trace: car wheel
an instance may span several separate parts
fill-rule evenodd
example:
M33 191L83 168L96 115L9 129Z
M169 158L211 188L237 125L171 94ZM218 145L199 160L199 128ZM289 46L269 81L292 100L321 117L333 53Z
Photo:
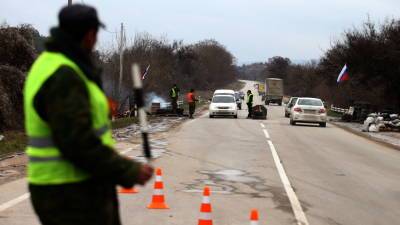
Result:
M324 123L320 123L319 126L322 127L326 127L326 122L322 122Z
M239 117L236 115L234 115L234 118L237 119Z
M214 118L214 116L213 115L209 115L209 118Z
M278 105L281 106L282 104L282 102L279 102Z
M290 120L290 125L296 125L296 122L291 119Z
M285 117L288 118L289 118L289 114L285 112Z

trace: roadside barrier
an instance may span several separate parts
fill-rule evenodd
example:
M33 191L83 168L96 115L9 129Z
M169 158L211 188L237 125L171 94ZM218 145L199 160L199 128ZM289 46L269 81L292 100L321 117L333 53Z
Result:
M259 218L258 214L258 210L256 209L252 209L250 215L250 225L258 225Z
M118 191L118 193L125 194L135 194L140 192L134 187L131 188L120 188Z
M212 209L210 201L210 188L206 186L203 191L203 196L202 203L200 209L200 217L198 221L198 225L211 225L213 224L212 215L211 217Z
M162 179L162 170L159 168L157 168L156 171L156 176L154 186L154 190L152 198L152 202L147 206L147 208L152 209L169 209L169 207L165 202L164 191L163 193L164 185Z

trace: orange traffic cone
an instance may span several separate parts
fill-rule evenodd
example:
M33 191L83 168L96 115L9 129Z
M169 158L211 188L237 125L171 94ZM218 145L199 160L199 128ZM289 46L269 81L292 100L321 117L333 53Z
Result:
M162 179L162 170L159 168L157 168L156 171L156 179L154 185L154 190L152 198L152 202L147 206L147 208L152 209L169 209L168 205L165 203L165 199L163 191L164 185Z
M212 225L213 223L211 215L212 209L210 201L210 188L206 186L203 191L203 196L202 203L200 209L200 217L198 223L198 225Z
M135 187L129 188L123 188L123 187L119 189L118 192L118 193L127 194L134 194L139 192Z
M257 209L253 209L251 210L250 219L250 225L258 225L259 218L258 214L258 210Z

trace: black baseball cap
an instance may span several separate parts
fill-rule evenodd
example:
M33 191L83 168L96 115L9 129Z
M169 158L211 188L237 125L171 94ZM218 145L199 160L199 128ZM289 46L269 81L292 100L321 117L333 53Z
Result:
M63 30L69 33L77 39L81 39L87 31L94 28L96 29L101 28L105 28L105 25L99 20L96 9L90 6L81 4L75 4L63 7L59 13L58 17L59 21L59 27Z

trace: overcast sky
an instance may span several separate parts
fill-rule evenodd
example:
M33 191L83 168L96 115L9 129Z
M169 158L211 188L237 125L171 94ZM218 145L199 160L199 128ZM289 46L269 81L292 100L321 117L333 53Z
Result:
M271 57L277 55L288 57L294 60L318 59L330 45L331 41L340 38L343 31L354 26L359 26L366 20L368 14L372 21L382 22L388 18L400 18L400 0L144 0L140 1L134 0L85 0L84 3L95 6L98 10L100 16L110 31L116 31L122 22L126 25L128 36L134 37L135 32L145 31L157 37L165 36L170 40L178 39L190 44L200 40L213 38L227 47L237 59L239 64L266 60ZM57 12L68 0L0 0L0 21L13 25L24 23L32 24L42 35L47 35L50 27L57 24ZM104 49L115 43L115 35L102 30L100 38L99 48Z

